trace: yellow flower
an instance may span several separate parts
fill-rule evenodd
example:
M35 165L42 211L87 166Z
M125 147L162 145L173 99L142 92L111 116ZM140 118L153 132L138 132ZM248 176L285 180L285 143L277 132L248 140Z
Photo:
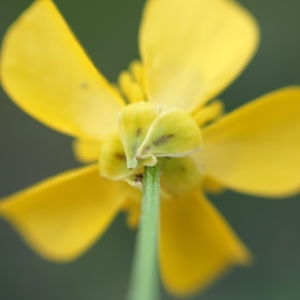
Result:
M53 261L68 261L76 258L89 248L104 231L120 210L128 210L128 224L133 227L138 223L142 168L146 165L155 165L158 159L162 168L161 213L159 236L159 256L162 279L168 290L178 295L190 294L206 286L234 264L248 264L250 257L249 252L222 217L206 199L204 192L227 188L255 195L275 198L292 194L300 190L300 88L290 87L266 95L222 117L222 103L216 100L209 102L237 77L254 53L258 40L258 30L254 18L234 0L148 0L143 15L139 38L141 62L135 61L119 76L118 87L113 86L97 71L73 35L51 0L37 0L12 26L4 39L1 57L1 78L4 89L24 111L50 127L76 138L74 145L75 154L81 161L97 163L64 173L7 198L0 203L0 215L9 221L39 254Z

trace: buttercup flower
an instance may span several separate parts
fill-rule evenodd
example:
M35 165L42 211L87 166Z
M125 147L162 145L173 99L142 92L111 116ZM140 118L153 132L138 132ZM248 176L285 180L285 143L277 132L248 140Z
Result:
M224 116L221 101L213 99L238 76L254 53L258 42L258 28L252 16L234 0L148 0L143 14L139 37L141 61L135 61L129 65L129 71L121 71L117 86L110 84L94 67L51 0L37 0L10 28L4 39L1 57L1 78L3 87L17 105L36 119L52 128L75 138L74 151L79 160L91 164L59 175L6 198L0 202L0 215L14 226L30 246L47 259L64 262L75 259L89 248L103 233L120 210L128 211L128 226L136 227L139 217L143 167L161 163L161 210L159 234L159 256L162 279L167 289L177 295L186 295L205 287L234 264L248 264L251 255L223 218L206 198L205 192L216 191L226 188L254 195L276 198L294 194L300 190L300 87L288 87L266 95Z

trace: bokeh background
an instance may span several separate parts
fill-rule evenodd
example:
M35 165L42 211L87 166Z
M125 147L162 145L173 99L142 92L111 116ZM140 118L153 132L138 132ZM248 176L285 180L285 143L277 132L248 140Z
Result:
M190 299L254 300L296 300L300 298L300 196L280 201L261 199L228 191L223 195L210 198L225 216L255 255L254 264L248 268L236 268L203 293ZM34 254L5 222L0 219L0 299L11 300L55 299L60 300L70 299L75 300L124 299L128 284L135 237L135 232L130 230L124 225L125 215L121 213L113 224L101 239L84 255L75 262L68 264L56 264L45 261ZM240 2L252 12L260 24L262 39L258 53L245 71L221 96L229 112L244 103L265 93L281 87L300 83L300 0L241 0ZM72 139L51 130L32 119L15 106L1 89L0 94L0 198L55 174L79 165L74 159L71 149ZM109 80L115 81L120 70L125 69L130 61L138 57L137 44L137 33L144 0L87 0L83 1L63 0L56 0L56 3L96 65ZM0 37L2 38L7 28L31 2L31 0L0 0ZM163 292L163 299L175 299Z

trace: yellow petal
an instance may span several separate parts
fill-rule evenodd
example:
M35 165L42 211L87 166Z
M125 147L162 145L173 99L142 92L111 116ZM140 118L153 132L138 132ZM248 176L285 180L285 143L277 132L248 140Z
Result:
M121 187L118 183L101 179L98 174L98 166L87 167L67 172L57 176L9 197L0 202L0 215L11 223L32 248L36 250L40 255L48 259L56 261L68 261L77 257L87 250L106 229L119 210L123 203L123 199Z
M137 164L136 154L137 150L143 141L147 134L149 128L152 123L159 114L159 109L150 103L146 102L140 102L136 103L133 103L124 107L121 111L119 117L119 131L121 140L125 150L127 161L127 168L135 168Z
M161 205L161 218L159 247L160 255L160 263L163 282L168 290L173 293L181 296L191 294L199 290L204 288L210 284L226 271L234 264L248 264L250 256L247 250L240 241L226 222L211 204L207 201L203 195L198 192L194 192L186 197L163 201Z
M122 106L122 101L114 90L103 76L99 74L77 41L52 1L48 0L38 0L12 25L5 37L2 48L1 65L1 73L2 83L6 91L17 104L30 115L49 126L64 133L88 140L100 140L108 133L116 129L117 113Z
M93 141L79 140L78 139L73 141L73 149L76 159L80 162L85 163L89 163L97 161L99 157L100 145L101 144Z
M192 152L199 150L202 142L202 136L199 128L194 119L187 114L179 110L173 109L157 117L150 127L146 137L139 149L137 151L137 158L147 159L151 157L159 157L163 156L176 157L184 156Z
M149 100L160 105L165 109L175 107L190 112L194 110L219 93L237 77L252 56L256 48L258 40L258 31L256 23L252 16L236 1L226 0L191 0L187 1L177 0L152 0L147 2L143 17L140 35L140 47L141 55L146 74L145 79Z
M205 168L207 173L223 185L236 190L256 195L276 197L290 195L300 190L300 87L289 87L268 94L244 106L229 114L203 131L203 151L194 155L201 165Z
M195 189L200 189L203 178L203 172L195 163L190 157L183 157L179 158L163 158L160 160L161 166L161 184L163 189L173 194L173 196L179 196L184 195Z

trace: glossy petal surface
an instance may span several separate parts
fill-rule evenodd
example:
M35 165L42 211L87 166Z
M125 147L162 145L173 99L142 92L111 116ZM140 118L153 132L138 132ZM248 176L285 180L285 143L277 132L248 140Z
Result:
M0 203L0 215L6 219L12 224L28 243L32 247L41 255L51 260L60 261L66 261L71 260L77 257L89 248L94 241L103 233L123 204L123 197L120 188L122 183L117 183L101 179L98 174L98 166L87 167L67 172L45 181L37 185L9 197Z
M177 295L187 295L205 287L210 284L227 270L234 264L246 264L250 258L249 253L222 217L204 196L198 192L194 192L181 198L175 198L171 200L162 201L161 208L160 243L159 249L160 253L160 263L163 282L168 289L173 293Z
M1 79L5 90L17 104L29 114L45 124L66 134L89 140L100 140L108 133L116 129L117 121L117 113L122 106L122 101L117 95L107 81L97 71L84 52L52 1L48 0L38 0L12 25L5 37L2 49L1 66Z
M203 131L203 136L204 143L202 152L194 155L205 168L208 174L225 186L239 191L262 196L275 197L290 195L300 190L300 87L290 87L273 92L245 105L221 119Z
M191 112L219 93L237 77L252 56L256 48L258 39L258 29L255 21L249 13L235 1L227 0L149 0L145 8L140 33L140 51L145 70L145 82L149 100L156 104L161 105L163 109L176 108Z

